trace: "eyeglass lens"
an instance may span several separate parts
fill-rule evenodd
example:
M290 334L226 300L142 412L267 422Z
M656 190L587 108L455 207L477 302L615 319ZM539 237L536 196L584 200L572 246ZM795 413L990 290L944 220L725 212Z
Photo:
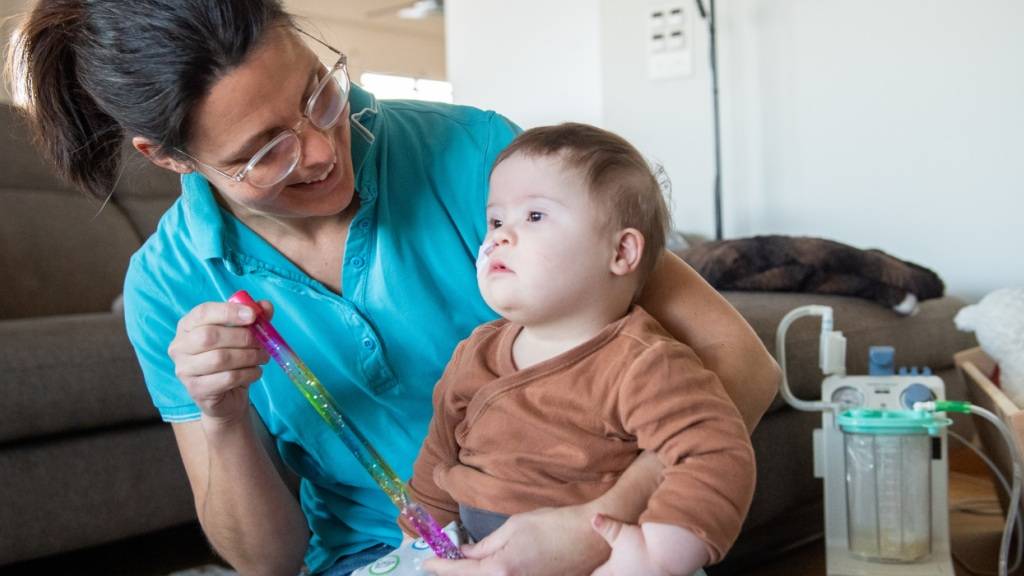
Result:
M295 132L289 131L282 134L268 145L260 156L252 162L246 176L252 185L259 187L271 187L282 181L292 172L299 161L301 150L301 141ZM337 123L346 105L349 88L349 79L344 67L339 67L331 71L331 78L318 92L313 95L308 108L309 121L319 130L327 130Z

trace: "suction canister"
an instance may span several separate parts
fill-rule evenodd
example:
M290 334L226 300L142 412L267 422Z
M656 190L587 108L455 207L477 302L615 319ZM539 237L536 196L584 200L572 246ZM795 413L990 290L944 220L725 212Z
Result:
M849 548L852 554L867 560L882 562L916 562L931 553L931 475L932 439L952 420L938 417L934 413L915 411L855 409L841 412L836 421L844 437Z

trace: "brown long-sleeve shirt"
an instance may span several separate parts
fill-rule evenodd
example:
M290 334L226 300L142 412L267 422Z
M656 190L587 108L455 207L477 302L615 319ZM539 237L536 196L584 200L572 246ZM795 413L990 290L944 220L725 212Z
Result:
M644 310L636 306L629 315L609 325L587 343L521 371L513 364L512 345L522 326L502 320L483 325L459 345L434 392L434 414L427 437L416 462L409 490L442 525L458 517L458 503L504 514L514 514L542 507L573 505L591 500L607 491L642 450L655 450L665 467L664 478L639 521L671 524L686 528L705 541L712 562L718 562L736 539L750 503L755 483L754 455L742 418L715 375L705 368L691 348L675 340Z

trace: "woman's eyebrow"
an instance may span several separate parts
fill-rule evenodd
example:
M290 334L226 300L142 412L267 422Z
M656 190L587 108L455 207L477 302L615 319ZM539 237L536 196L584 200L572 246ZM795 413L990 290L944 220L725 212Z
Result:
M281 130L277 127L271 127L253 135L245 141L243 145L239 146L235 152L225 157L229 159L228 163L244 156L247 151L254 147L259 143L272 137Z
M233 153L225 156L228 159L225 164L229 163L246 155L247 152L261 142L266 141L275 136L284 128L275 126L263 130L246 139L243 144L236 149ZM316 74L321 66L318 58L314 58L312 70L308 76L307 84L300 96L300 106L303 110L312 90L316 87L319 79ZM251 152L254 154L255 150Z

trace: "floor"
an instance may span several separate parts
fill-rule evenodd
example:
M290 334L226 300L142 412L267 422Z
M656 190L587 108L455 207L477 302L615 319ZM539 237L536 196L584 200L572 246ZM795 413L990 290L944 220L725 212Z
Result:
M209 568L190 571L191 576L219 576L218 561L196 525L187 525L144 537L59 556L3 567L0 571L6 576L49 574L74 574L84 576L165 576L187 570L205 566ZM1003 521L1001 517L951 511L951 536L957 576L994 576ZM950 497L951 505L967 504L976 508L993 508L996 498L993 484L982 462L968 449L951 450ZM746 572L746 576L819 576L825 573L824 548L820 540L796 550L755 570ZM1024 576L1023 568L1013 576Z

